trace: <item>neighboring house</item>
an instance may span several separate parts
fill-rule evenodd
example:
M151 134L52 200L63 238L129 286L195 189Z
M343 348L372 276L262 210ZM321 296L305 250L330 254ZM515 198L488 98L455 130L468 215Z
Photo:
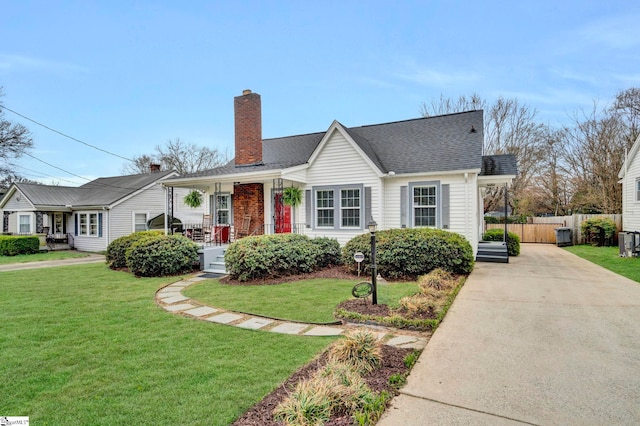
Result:
M627 154L622 168L619 172L618 176L622 185L622 210L623 218L622 222L624 231L640 231L640 139L640 135Z
M167 211L168 197L167 188L162 185L163 180L178 175L175 171L155 171L149 173L115 177L99 178L79 187L54 186L25 183L14 183L0 201L0 208L3 217L2 231L6 233L21 234L51 234L68 240L76 249L86 251L104 251L110 242L117 238L137 231L146 229L148 220ZM187 208L180 202L189 189L183 189L174 193L174 216L179 217L183 220L201 222L203 210L195 210Z
M483 188L509 184L516 175L515 156L483 156L483 111L474 111L359 127L346 127L335 120L325 132L262 140L260 96L248 90L234 99L235 111L235 158L225 166L188 175L167 179L164 184L175 187L198 188L208 193L206 208L218 224L230 224L237 229L248 222L251 234L298 232L312 237L323 236L334 238L343 244L356 235L367 232L367 224L373 218L380 229L426 227L445 229L465 235L476 251L483 224ZM292 186L299 188L303 192L302 203L293 210L282 203L283 189Z

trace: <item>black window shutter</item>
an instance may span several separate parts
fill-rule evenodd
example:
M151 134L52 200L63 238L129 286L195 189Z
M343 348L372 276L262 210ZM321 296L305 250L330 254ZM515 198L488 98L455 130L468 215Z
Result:
M73 216L75 216L74 225L74 235L77 236L78 236L79 219L79 215L77 213Z
M103 233L102 231L103 221L103 213L98 213L98 237L102 237Z

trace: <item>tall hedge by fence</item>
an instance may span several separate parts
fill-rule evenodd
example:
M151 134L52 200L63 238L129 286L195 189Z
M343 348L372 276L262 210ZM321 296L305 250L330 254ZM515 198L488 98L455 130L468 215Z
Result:
M0 255L5 256L13 256L21 254L31 254L38 253L40 242L38 236L0 236Z

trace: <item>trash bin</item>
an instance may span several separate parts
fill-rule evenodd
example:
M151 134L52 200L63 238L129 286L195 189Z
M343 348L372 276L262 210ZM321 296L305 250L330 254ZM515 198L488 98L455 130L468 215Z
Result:
M556 243L558 247L564 246L568 246L573 245L572 240L572 235L571 228L567 227L560 227L555 229L556 235Z

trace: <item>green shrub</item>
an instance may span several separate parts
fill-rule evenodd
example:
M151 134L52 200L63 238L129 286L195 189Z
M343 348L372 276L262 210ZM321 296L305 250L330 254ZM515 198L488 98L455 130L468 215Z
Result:
M324 239L311 240L308 236L297 234L277 234L246 237L231 244L225 254L225 261L230 277L242 281L258 279L274 278L310 272L336 262L337 254L336 241Z
M137 276L150 277L172 275L183 272L187 272L191 271L199 266L199 257L198 252L199 246L187 238L179 235L151 235L139 239L130 245L126 252L126 263L129 270Z
M415 229L394 229L381 231L376 234L377 244L377 263L378 271L383 277L391 279L414 279L429 272L434 269L441 268L447 271L458 274L469 274L473 268L474 261L472 248L468 241L461 235L453 232L429 228L417 228ZM350 240L343 249L343 261L353 272L357 272L357 265L352 255L358 251L363 253L365 257L363 263L366 269L370 267L370 234L362 234Z
M311 242L318 247L319 251L317 259L317 267L322 268L332 265L338 265L342 263L341 254L341 248L339 242L335 239L324 237L318 237L311 239Z
M0 236L0 255L5 256L13 256L21 254L31 254L38 253L40 242L38 236Z
M508 236L507 248L509 256L518 256L520 252L520 240L518 235L509 231L507 234ZM483 241L504 241L504 230L500 228L495 228L486 231L483 236Z
M120 237L112 241L108 246L106 252L106 261L109 267L113 269L124 268L127 266L126 259L126 250L135 242L143 238L154 236L162 235L163 231L142 231L140 232L136 232L126 236Z
M484 220L486 224L496 224L500 223L500 219L498 217L492 216L484 216Z
M595 217L581 222L581 229L587 243L596 246L611 246L613 243L613 238L617 230L615 222L609 218L603 217Z

